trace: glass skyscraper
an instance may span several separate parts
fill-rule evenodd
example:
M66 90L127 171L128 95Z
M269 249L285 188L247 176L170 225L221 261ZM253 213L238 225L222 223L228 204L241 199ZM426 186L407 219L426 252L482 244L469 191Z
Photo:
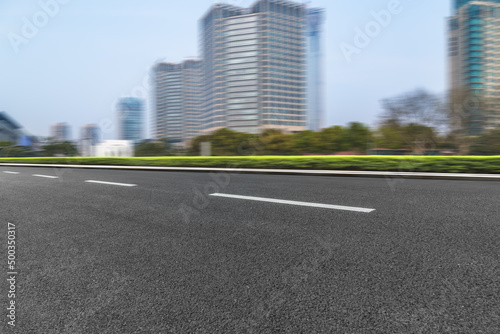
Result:
M449 33L449 41L448 56L450 67L450 79L451 91L461 89L474 95L484 101L480 110L473 110L466 115L463 126L468 135L476 136L486 131L500 128L500 105L499 101L500 87L500 0L455 0L453 4L454 15L448 19Z
M207 133L226 127L242 132L258 133L267 128L273 128L293 132L307 130L307 32L308 10L303 4L283 0L259 0L251 8L243 8L225 4L215 4L201 20L201 45L203 60L203 115L202 132Z
M144 139L143 130L143 124L144 104L142 99L131 97L127 97L119 100L117 107L118 111L118 136L120 140L128 140L133 141L136 143Z
M324 10L318 8L308 9L308 95L308 126L309 130L318 131L324 127L325 123L323 92L324 85L323 83L322 44L322 27L324 20Z
M180 64L164 63L160 63L156 64L153 70L154 98L154 138L159 139L166 138L175 143L186 143L193 138L200 134L201 116L201 95L202 73L202 62L195 60L187 60Z
M90 124L81 127L80 130L79 146L80 154L83 156L93 156L93 147L99 143L99 128L94 124Z
M21 136L21 126L11 118L4 112L0 110L0 141L9 141L15 144L17 144Z
M91 124L83 126L80 129L80 140L81 142L86 141L90 143L90 145L96 145L99 141L99 128L94 124Z
M65 123L59 123L51 126L51 135L50 135L53 141L58 142L70 141L71 139L71 130L69 125Z

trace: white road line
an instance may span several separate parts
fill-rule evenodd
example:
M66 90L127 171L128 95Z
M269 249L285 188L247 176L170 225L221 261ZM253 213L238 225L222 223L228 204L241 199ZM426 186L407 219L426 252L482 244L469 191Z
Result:
M284 200L255 197L224 194L216 193L209 196L239 199L255 201L275 203L301 206L322 208L338 210L342 210L349 211L370 213L376 210L374 209L363 208L355 207L343 206L323 204L303 202Z
M36 177L47 178L54 179L58 179L58 177L57 176L53 176L43 175L33 174L32 176Z
M131 187L135 187L138 185L134 184L117 183L111 182L99 181L91 180L87 180L84 182L89 183L94 183L98 184L113 185L118 186Z
M16 175L21 173L17 172L7 171L4 171L4 173L9 174L16 174Z

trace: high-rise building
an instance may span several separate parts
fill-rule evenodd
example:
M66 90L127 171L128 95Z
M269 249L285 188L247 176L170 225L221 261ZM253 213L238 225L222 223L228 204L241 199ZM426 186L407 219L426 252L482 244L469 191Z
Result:
M175 143L186 143L193 138L200 134L201 116L201 95L202 73L202 62L195 60L187 60L180 64L162 63L156 64L153 70L154 98L154 122L153 126L155 139L166 138Z
M82 156L93 156L93 147L99 143L99 129L97 125L93 124L89 124L81 127L80 130L80 142L79 144L80 148L80 152Z
M58 123L51 126L51 132L50 137L51 137L53 141L58 142L70 141L71 139L71 133L70 126L66 123Z
M118 136L120 140L129 140L136 143L144 139L143 129L144 123L143 119L144 115L144 104L142 99L131 97L120 98L117 106L118 112Z
M18 142L22 135L21 130L21 126L11 118L4 112L0 112L0 141L8 141L17 145Z
M93 124L89 124L89 125L82 126L80 130L80 140L83 141L87 141L92 145L96 145L99 141L99 129L97 125Z
M322 43L322 28L324 21L324 9L314 8L308 10L308 68L308 126L309 130L318 131L325 126L325 120L323 94L324 83L323 82Z
M258 133L267 128L274 128L292 132L301 131L307 129L307 28L308 12L305 5L285 0L259 0L251 8L243 8L225 4L215 4L201 20L201 48L203 59L204 82L203 87L203 117L202 131L206 133L225 127L241 132Z
M477 136L484 132L500 127L500 105L499 101L500 87L500 0L454 0L453 5L454 12L452 17L448 18L449 39L448 54L450 69L450 91L460 90L483 101L479 110L471 110L464 117L461 125L469 136Z

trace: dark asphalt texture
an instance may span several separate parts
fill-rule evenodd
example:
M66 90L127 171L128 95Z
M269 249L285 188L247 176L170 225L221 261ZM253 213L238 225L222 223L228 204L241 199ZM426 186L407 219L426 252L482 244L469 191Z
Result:
M18 266L16 328L9 327L3 316L0 333L344 333L348 334L381 333L500 333L500 182L390 179L308 176L260 175L6 167L0 168L0 229L3 278L7 276L7 222L16 224ZM206 196L211 192L377 209L372 214L285 205ZM85 179L138 184L130 187L84 183ZM4 279L0 300L6 316L8 284ZM59 179L39 179L31 174L56 175ZM6 174L2 171L18 171L19 175Z

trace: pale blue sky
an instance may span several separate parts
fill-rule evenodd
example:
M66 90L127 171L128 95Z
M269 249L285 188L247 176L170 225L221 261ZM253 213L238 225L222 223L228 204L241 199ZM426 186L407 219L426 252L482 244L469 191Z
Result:
M80 126L91 123L101 124L108 139L114 138L115 103L119 97L140 94L149 88L148 75L153 64L159 59L174 62L198 55L198 20L216 0L186 0L182 1L152 0L59 0L61 4L52 17L44 16L41 4L57 0L1 0L0 5L0 111L5 111L35 135L48 136L50 123L67 122L72 126L73 138L77 135ZM348 63L341 51L342 42L354 45L355 27L363 29L373 19L371 12L386 9L391 0L311 0L311 6L325 8L327 12L324 43L327 125L342 125L355 120L375 126L380 110L379 100L419 87L426 88L437 93L445 93L447 79L445 18L451 14L449 0L400 0L403 11L393 16L391 22L374 37L369 46L363 48ZM10 41L15 34L22 37L26 20L43 25L35 35L32 30L16 49ZM252 4L251 0L227 0L223 2L244 6ZM150 112L148 108L148 130L150 121Z

